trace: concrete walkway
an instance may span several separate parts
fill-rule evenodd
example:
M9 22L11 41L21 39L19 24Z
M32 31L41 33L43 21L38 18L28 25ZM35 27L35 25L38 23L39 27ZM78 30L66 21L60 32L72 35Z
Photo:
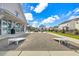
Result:
M79 53L77 53L74 51L0 51L0 56L79 56ZM78 52L79 52L79 51L78 50Z
M55 36L67 38L68 40L73 42L77 44L79 44L79 39L77 39L65 36L60 35L53 33L49 33L47 34L55 35Z
M8 44L8 38L12 37L10 38L19 37L26 37L30 34L29 33L25 34L27 33L18 33L20 34L16 34L10 35L11 34L7 35L1 35L0 38L0 51L7 51L14 50L24 42L25 41L21 41L18 46L17 44L16 46L16 43L14 42L9 45Z
M19 51L69 51L73 49L70 49L63 45L58 45L60 44L52 39L57 37L58 36L47 34L49 33L32 33L28 35L26 39L16 50Z
M76 51L65 46L61 44L59 46L58 42L57 42L52 39L60 36L53 35L46 33L31 33L25 38L27 39L23 42L19 44L21 45L17 46L17 44L15 49L14 47L15 45L12 45L8 47L12 49L9 49L9 51L6 51L6 49L2 51L1 49L0 54L2 56L79 56L79 50ZM13 48L11 47L13 46Z

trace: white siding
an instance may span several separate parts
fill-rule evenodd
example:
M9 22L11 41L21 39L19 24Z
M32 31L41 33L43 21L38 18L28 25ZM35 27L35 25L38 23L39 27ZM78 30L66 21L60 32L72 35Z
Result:
M70 31L71 30L74 30L75 28L75 21L71 21L60 25L59 28L61 31L63 28L64 27L68 27Z
M69 26L69 30L74 30L75 28L75 21L70 21L69 24L68 28Z
M75 25L76 29L78 29L79 31L79 20L77 21L75 21Z
M15 15L16 15L16 10L18 12L18 16L17 17L24 21L26 21L23 13L21 9L21 8L20 4L16 3L0 3L0 8L5 9L9 11Z
M15 22L18 23L18 21L17 20L22 20L20 22L22 26L24 26L24 31L26 31L26 20L23 11L22 12L21 5L19 3L0 3L0 8L3 9L6 11L8 10L9 13L12 15L11 17L16 16L15 20L16 19ZM6 20L10 20L13 21L14 19L12 18L9 19L9 17L6 17L7 19ZM18 16L15 15L18 13ZM0 18L2 18L2 16ZM14 27L14 26L11 26ZM3 31L3 32L5 32ZM2 29L3 30L3 29ZM7 31L7 30L6 30ZM5 34L5 33L4 34Z

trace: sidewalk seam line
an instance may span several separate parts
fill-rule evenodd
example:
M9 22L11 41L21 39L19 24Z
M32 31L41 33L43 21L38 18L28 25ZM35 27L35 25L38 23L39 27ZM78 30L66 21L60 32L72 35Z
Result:
M19 57L20 55L22 52L22 51L18 54Z
M51 56L50 52L48 51L49 56Z

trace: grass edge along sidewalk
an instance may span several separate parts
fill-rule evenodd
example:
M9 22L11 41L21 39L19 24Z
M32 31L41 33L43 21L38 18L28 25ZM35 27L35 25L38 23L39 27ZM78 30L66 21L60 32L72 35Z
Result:
M69 37L71 38L78 39L79 41L79 35L70 34L66 33L56 32L47 32L52 34L54 34L52 33L56 34Z

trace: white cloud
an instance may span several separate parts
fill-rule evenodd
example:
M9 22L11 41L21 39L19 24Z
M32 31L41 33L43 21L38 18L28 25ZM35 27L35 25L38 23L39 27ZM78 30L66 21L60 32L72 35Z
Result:
M45 24L46 24L54 22L54 21L59 19L61 18L57 15L53 16L51 16L46 19L45 19L40 23Z
M72 11L69 11L66 15L66 16L70 16L72 13Z
M75 12L75 13L79 13L79 7Z
M54 18L59 19L60 19L58 15L55 15Z
M35 8L32 6L31 5L30 10L33 10Z
M75 14L79 13L79 8L75 8L73 11L73 14Z
M68 19L70 20L75 18L79 18L79 16L72 16Z
M47 17L49 18L43 20L43 23L51 23L56 20L54 19L56 18L51 17Z
M79 8L76 8L72 11L76 13L79 12Z
M65 16L71 16L79 12L79 8L75 8L74 10L68 12Z
M41 13L48 5L48 3L45 3L43 2L39 4L39 6L38 4L34 10L36 13Z
M27 21L29 21L33 20L33 15L30 13L26 13L24 14L25 16Z
M33 21L32 23L32 27L38 27L38 22L37 21Z
M45 18L42 22L42 24L46 23L50 23L54 22L54 21L59 19L59 16L57 15L53 16L51 16L46 19Z
M76 16L77 13L79 13L79 8L76 8L72 11L68 11L70 12L66 15L71 17L67 18L70 20L75 18L79 18L79 16Z
M79 16L76 16L77 13L79 13L79 8L75 8L74 10L70 11L66 14L65 14L61 17L70 17L67 19L71 20L69 19L79 18Z

